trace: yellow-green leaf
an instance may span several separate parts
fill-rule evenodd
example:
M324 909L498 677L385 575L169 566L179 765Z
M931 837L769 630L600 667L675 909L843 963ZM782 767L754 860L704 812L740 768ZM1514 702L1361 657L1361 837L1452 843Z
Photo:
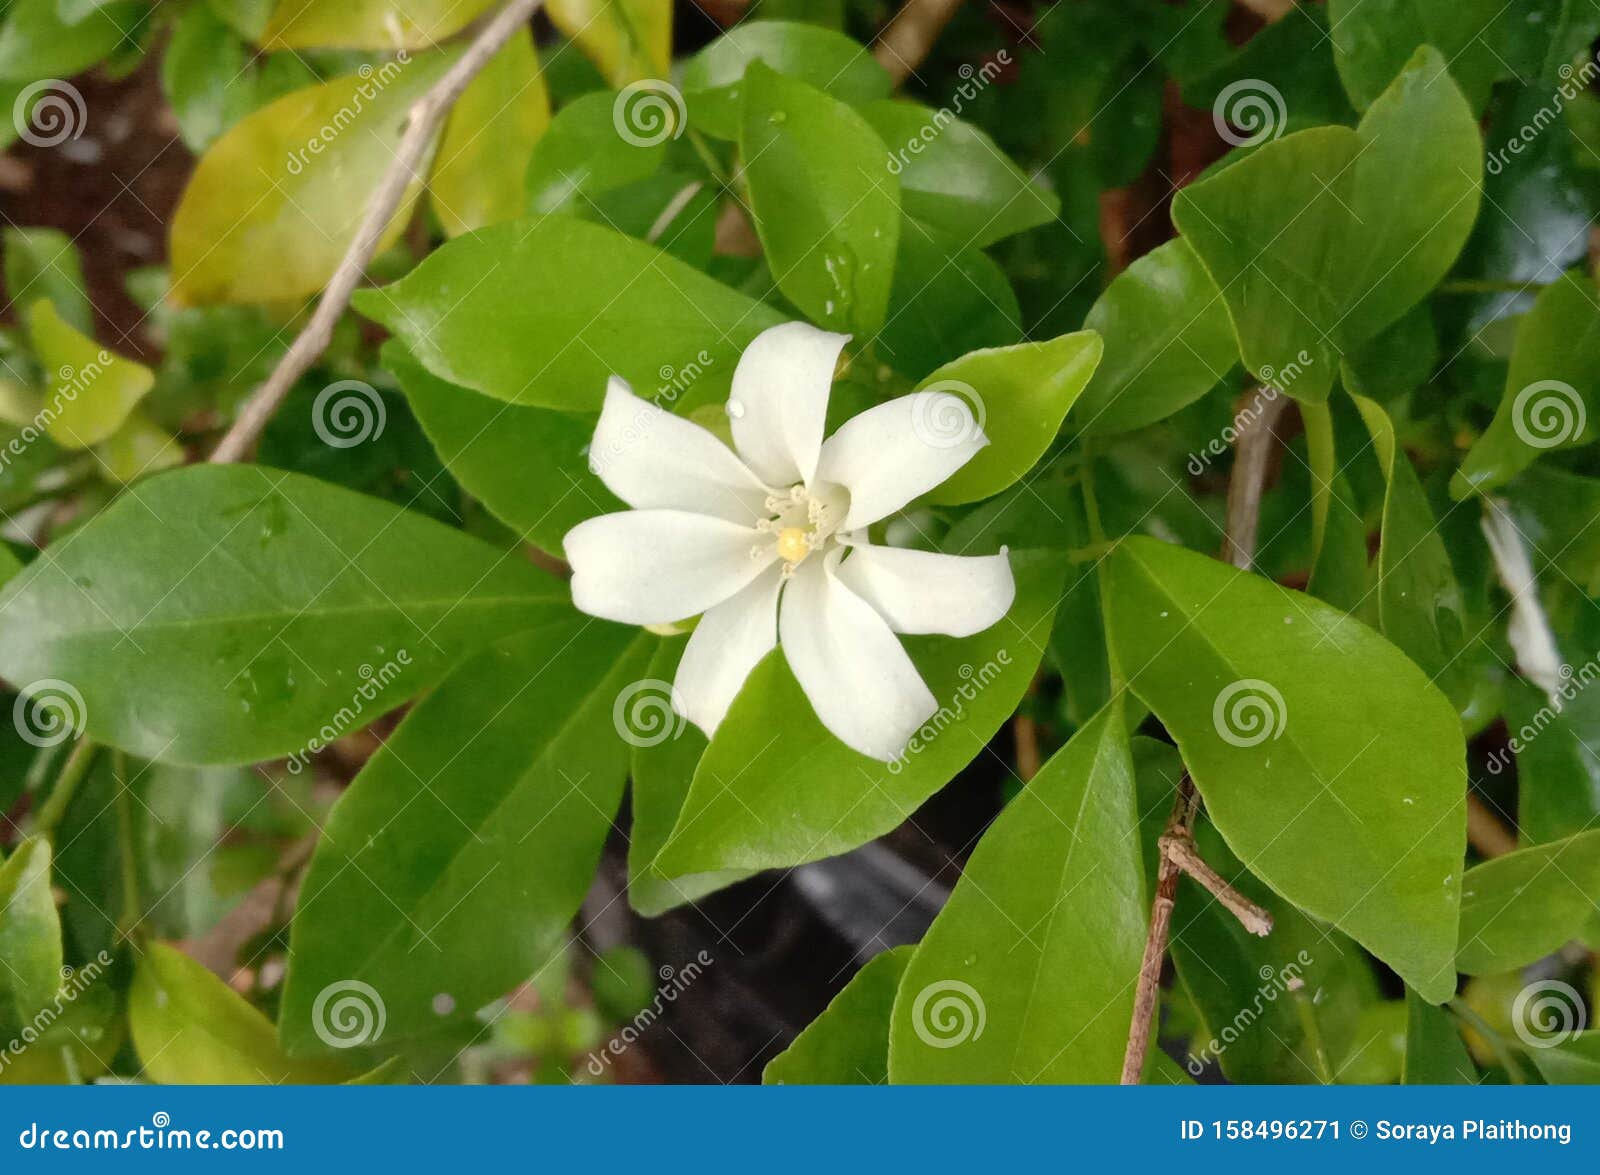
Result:
M550 99L529 31L523 29L508 42L469 86L453 110L438 151L429 189L431 204L447 234L453 236L520 215L524 200L524 179L535 144L550 123Z
M185 457L184 449L173 435L154 423L142 412L134 409L119 429L96 449L106 475L117 482L128 483L140 476L183 464Z
M29 330L36 353L47 372L48 389L40 416L51 439L65 448L79 449L100 443L116 432L155 382L150 368L113 354L64 320L50 300L40 299L29 311Z
M449 64L450 55L439 54L399 61L292 92L241 120L206 152L187 187L171 226L172 300L181 305L227 302L270 302L302 299L324 287L356 233L374 189L394 158L410 106ZM402 232L417 191L414 184L380 239L381 250Z
M335 47L339 48L408 49L428 47L457 32L495 4L496 0L279 0L261 40L267 49Z
M591 59L614 88L647 78L662 78L668 75L671 60L672 22L671 0L547 0L545 8L552 22Z

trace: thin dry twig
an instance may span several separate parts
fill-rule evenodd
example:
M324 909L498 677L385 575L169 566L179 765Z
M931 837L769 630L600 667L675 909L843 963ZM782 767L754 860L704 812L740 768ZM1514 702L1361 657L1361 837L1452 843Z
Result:
M1161 842L1157 878L1146 944L1137 981L1134 1007L1120 1083L1138 1084L1142 1075L1155 1019L1161 969L1166 953L1179 877L1186 868L1255 934L1270 932L1271 918L1233 889L1194 853L1191 832L1198 802L1191 782L1186 775L1179 785L1177 798ZM1223 550L1226 559L1239 569L1249 569L1253 562L1259 525L1260 506L1275 439L1275 428L1285 406L1281 392L1267 384L1254 389L1236 418L1235 462L1230 479Z
M1469 843L1481 855L1488 858L1504 855L1515 850L1517 846L1516 837L1478 796L1469 792L1467 796L1467 835Z
M883 30L873 47L874 56L890 75L896 87L905 80L926 57L939 35L961 4L963 0L908 0Z
M483 27L466 51L412 108L409 122L390 166L373 193L355 237L330 280L312 316L268 378L253 395L211 455L212 463L229 463L245 458L294 384L328 347L333 331L411 184L419 178L426 154L445 117L472 80L516 32L528 22L543 0L511 0Z

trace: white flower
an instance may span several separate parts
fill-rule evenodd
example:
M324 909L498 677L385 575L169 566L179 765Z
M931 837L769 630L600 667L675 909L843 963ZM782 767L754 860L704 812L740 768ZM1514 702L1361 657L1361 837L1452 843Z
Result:
M1007 556L961 557L867 544L867 528L945 481L989 442L974 422L963 438L919 439L916 423L965 403L946 392L915 392L859 413L824 442L824 422L834 370L847 338L794 321L766 330L752 342L736 366L728 408L737 455L707 430L635 397L623 380L612 377L590 451L592 466L606 485L633 509L588 519L564 538L574 604L591 615L630 624L665 624L704 614L687 645L674 682L674 706L709 735L713 734L751 670L780 641L790 668L822 723L846 745L882 761L893 760L938 705L894 633L968 636L994 624L1009 610L1016 590Z

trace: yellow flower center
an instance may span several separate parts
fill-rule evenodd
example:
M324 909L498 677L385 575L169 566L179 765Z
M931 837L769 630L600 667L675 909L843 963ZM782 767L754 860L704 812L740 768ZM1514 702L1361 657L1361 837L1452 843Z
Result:
M780 529L777 539L777 551L780 558L790 564L797 564L806 557L810 550L808 530L798 527L791 526Z

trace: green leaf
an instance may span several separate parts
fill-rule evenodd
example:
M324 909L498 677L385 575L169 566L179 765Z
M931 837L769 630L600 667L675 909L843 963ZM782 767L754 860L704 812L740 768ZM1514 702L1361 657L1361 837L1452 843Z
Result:
M159 942L147 946L135 971L128 1007L129 1028L147 1080L166 1085L238 1085L313 1084L342 1081L350 1075L341 1064L292 1061L279 1049L271 1022L206 968L179 951Z
M1015 345L1023 339L1022 318L1015 293L1001 267L983 251L963 247L960 241L917 220L903 219L887 318L876 339L879 353L905 376L917 378L974 350Z
M193 4L177 18L161 63L162 86L187 147L196 152L203 151L255 104L254 78L249 69L250 53L235 29L206 3Z
M690 59L684 67L682 81L691 121L696 129L723 139L738 138L743 98L742 85L749 65L757 60L779 73L808 84L847 104L856 105L887 97L892 87L891 78L866 48L838 32L808 24L766 19L739 24Z
M1590 596L1600 595L1600 479L1580 476L1546 465L1533 465L1505 487L1505 498L1522 540L1531 548L1532 566L1537 578L1560 574L1571 579Z
M738 356L756 335L783 317L654 248L605 228L559 215L490 227L440 247L403 279L380 290L358 292L352 303L400 338L417 361L440 378L502 400L575 412L599 412L609 375L618 374L646 397L665 380L683 407L726 398Z
M1173 218L1222 291L1241 343L1245 367L1264 380L1296 363L1303 369L1288 392L1311 403L1325 399L1337 373L1339 358L1393 323L1437 283L1454 262L1476 218L1482 170L1482 144L1474 117L1436 50L1421 50L1353 130L1338 125L1311 129L1265 144L1210 178L1181 190L1174 204Z
M1458 499L1499 488L1547 451L1586 445L1600 435L1600 299L1593 281L1579 272L1568 273L1542 291L1519 327L1502 400L1488 429L1473 446L1451 483L1451 494Z
M1133 765L1119 707L1105 709L1044 766L984 833L952 894L908 965L895 1002L890 1041L890 1074L897 1083L1108 1083L1120 1075L1146 933L1147 909L1139 846Z
M292 1052L314 1051L333 1034L322 994L353 981L367 985L384 1014L383 1039L423 1035L438 1026L441 994L464 1016L494 1000L542 967L560 946L593 874L625 784L628 751L613 729L613 706L620 691L644 670L652 640L638 631L574 615L562 625L507 640L464 665L415 708L338 801L319 842L293 925L290 971L279 1028Z
M386 345L381 356L384 367L394 374L441 461L462 486L522 537L548 552L560 552L562 538L575 524L594 515L626 508L590 470L584 456L594 432L595 419L539 408L515 406L445 382L425 370L396 341Z
M269 49L340 48L391 50L427 48L461 30L494 5L497 0L335 0L331 2L308 2L304 0L279 0L262 35L262 44Z
M37 836L24 839L0 868L0 961L0 1013L5 1013L2 1023L25 1024L51 1005L61 987L63 960L62 930L51 888L51 845L47 839Z
M937 405L925 425L933 435L962 433L975 422L990 443L927 498L937 504L956 504L988 498L1016 482L1033 468L1060 431L1062 421L1094 372L1102 353L1101 339L1093 331L1082 331L1049 340L972 352L939 368L918 384L916 390L942 392L955 398L947 404L960 418L941 422Z
M1387 483L1382 520L1382 538L1377 560L1377 599L1380 630L1434 680L1460 706L1472 692L1475 664L1462 658L1465 609L1462 594L1434 513L1407 455L1399 446L1392 421L1379 403L1358 395L1352 397L1371 435L1374 449Z
M610 85L619 89L642 79L667 77L671 66L672 5L664 0L546 0L544 8L552 23L591 59Z
M241 36L253 42L260 41L278 0L207 0L208 5Z
M562 108L533 148L525 178L526 209L531 213L580 212L596 197L646 178L658 171L667 152L668 123L659 124L661 132L623 138L615 119L616 95L608 91L582 95Z
M4 276L8 294L13 307L29 306L40 298L48 298L64 321L84 334L93 334L94 320L78 249L66 234L54 229L8 227L3 232Z
M57 0L16 0L9 7L0 30L0 81L32 82L36 79L65 78L78 74L124 46L136 46L148 8L140 2L108 3L76 23L63 20L57 9Z
M65 681L81 694L87 733L96 739L146 757L191 764L255 762L357 729L439 678L463 653L502 635L568 615L565 588L522 560L417 515L301 476L253 466L194 466L139 482L60 545L48 548L0 593L8 623L0 628L0 671L10 682Z
M550 101L529 29L523 29L513 36L473 80L450 113L429 180L429 201L449 237L498 222L517 218L523 211L525 177L535 144L550 122Z
M386 63L366 75L354 74L290 93L241 119L204 154L171 221L172 299L179 304L293 301L323 289L354 237L378 181L393 162L411 106L451 62L451 55L440 53ZM399 238L420 184L413 185L378 241L380 251Z
M1106 356L1082 397L1074 418L1079 431L1088 435L1107 435L1130 431L1168 417L1212 390L1238 360L1238 343L1220 292L1187 243L1179 238L1138 259L1116 277L1090 310L1084 325L1105 339Z
M107 480L119 483L129 483L141 476L177 466L185 462L185 450L174 435L154 423L136 407L115 432L96 448L96 455L103 466L101 471Z
M1148 539L1128 538L1108 558L1106 595L1114 654L1135 693L1150 706L1174 738L1220 832L1249 870L1306 913L1332 922L1392 967L1431 1003L1453 995L1461 862L1465 851L1465 747L1454 708L1401 652L1362 624L1317 601L1200 555Z
M740 141L754 222L779 289L812 320L830 328L869 336L883 323L888 305L900 228L899 180L888 168L888 150L859 113L823 92L754 61L746 75Z
M1504 717L1512 739L1517 785L1516 827L1523 844L1540 844L1575 834L1600 824L1600 762L1590 749L1600 745L1600 692L1588 689L1595 679L1593 665L1584 665L1576 677L1563 680L1558 697L1563 701L1559 712L1545 693L1525 683L1514 688L1508 694ZM1513 760L1503 749L1489 760L1489 773L1499 775ZM1579 607L1589 608L1587 599Z
M1477 1085L1480 1078L1451 1015L1408 991L1406 996L1407 1016L1406 1048L1401 1083L1411 1085Z
M848 749L822 726L778 650L774 650L752 673L702 758L676 826L655 865L667 878L725 869L783 868L847 851L895 827L979 753L996 730L1014 711L1040 659L1063 577L1062 560L1041 550L1011 553L1018 594L1009 615L990 628L969 638L909 637L903 643L942 709L921 729L901 759L887 765Z
M95 445L115 434L154 384L154 374L149 368L111 353L63 319L51 301L41 299L29 309L29 331L36 353L47 374L48 390L40 416L51 439L64 448L79 449Z
M1060 212L1060 198L1023 173L983 130L944 111L908 101L882 100L867 104L859 111L889 149L889 171L900 178L902 206L906 212L979 248L1054 219Z
M914 952L911 946L888 949L869 960L819 1016L798 1035L790 1045L764 1068L763 1084L880 1085L888 1082L890 1021L897 990Z
M632 783L632 826L629 837L629 903L639 912L651 918L750 876L749 870L727 870L672 878L656 872L655 861L677 822L697 768L709 742L701 732L678 715L670 714L671 688L688 637L663 641L652 659L644 683L616 708L633 748L630 772Z
M1597 911L1594 896L1600 893L1600 829L1508 853L1467 870L1463 881L1458 967L1464 974L1479 975L1516 970L1552 953L1578 934Z
M1572 1084L1593 1085L1600 1084L1600 1031L1579 1032L1560 1043L1547 1047L1530 1049L1527 1055L1539 1071L1540 1076L1549 1084Z

